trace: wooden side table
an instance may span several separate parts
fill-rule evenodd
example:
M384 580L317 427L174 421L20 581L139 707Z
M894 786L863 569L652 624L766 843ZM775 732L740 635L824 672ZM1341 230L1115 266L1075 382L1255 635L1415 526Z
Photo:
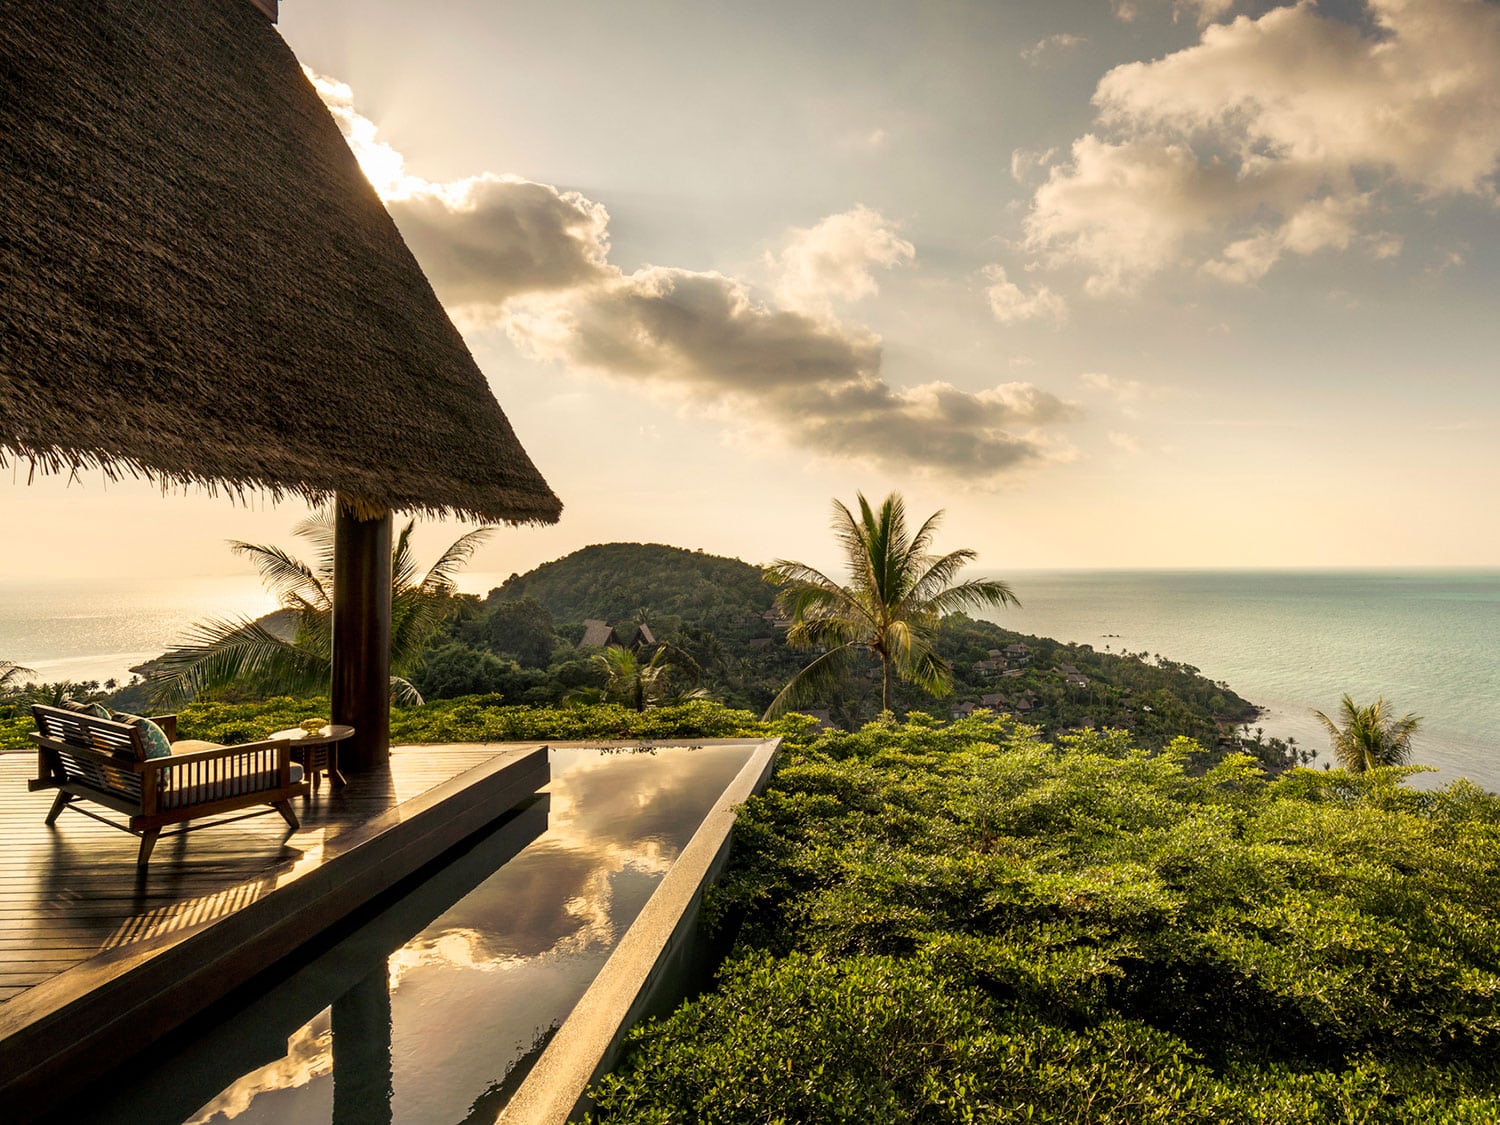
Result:
M272 732L267 738L292 742L292 759L302 764L309 777L314 793L319 789L322 773L326 771L332 788L341 788L348 783L339 770L337 762L338 743L351 737L355 732L354 726L343 724L330 724L313 733L297 727Z

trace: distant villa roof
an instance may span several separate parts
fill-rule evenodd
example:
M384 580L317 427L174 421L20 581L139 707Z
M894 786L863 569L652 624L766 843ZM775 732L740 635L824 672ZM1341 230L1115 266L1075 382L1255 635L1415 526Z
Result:
M261 490L319 501L340 492L359 510L400 509L489 521L553 523L562 506L526 454L473 359L286 43L248 0L51 0L0 4L0 419L0 465L14 457L47 474L92 469L238 493Z
M620 643L613 628L607 622L597 619L586 619L584 622L585 632L579 644L580 647L597 647L616 646Z

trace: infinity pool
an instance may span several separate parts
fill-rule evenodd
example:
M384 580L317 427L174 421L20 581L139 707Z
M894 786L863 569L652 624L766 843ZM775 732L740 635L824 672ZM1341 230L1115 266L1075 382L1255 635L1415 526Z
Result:
M688 840L754 751L748 746L664 747L650 750L553 749L548 792L499 823L436 873L264 992L180 1033L160 1051L127 1068L129 1080L108 1079L58 1115L59 1122L300 1124L491 1122L557 1026L575 1005Z

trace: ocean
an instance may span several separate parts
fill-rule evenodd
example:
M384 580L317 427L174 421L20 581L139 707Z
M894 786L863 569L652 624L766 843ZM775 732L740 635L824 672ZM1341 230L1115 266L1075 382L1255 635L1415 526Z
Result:
M1266 710L1259 722L1268 736L1295 737L1301 746L1326 751L1327 737L1312 711L1335 712L1345 691L1363 703L1383 694L1399 714L1413 711L1424 718L1415 742L1416 760L1437 770L1419 783L1437 785L1461 776L1500 791L1500 570L1222 571L1023 571L1006 573L1024 608L987 615L1009 629L1117 651L1146 652L1189 663ZM32 583L0 587L0 658L32 666L43 680L129 679L128 668L158 654L204 617L256 616L275 607L253 576L154 583ZM504 577L475 572L462 576L462 589L484 593Z
M30 582L0 584L0 658L34 669L41 682L130 680L130 668L152 658L185 639L194 624L209 618L252 619L278 608L253 575L229 577L209 577L174 580ZM506 576L474 571L459 576L458 587L465 592L483 594L502 583Z
M1383 695L1398 715L1413 711L1424 720L1414 740L1414 760L1437 770L1417 783L1439 785L1462 775L1491 790L1500 790L1500 571L1489 570L1221 571L1024 571L1005 574L1024 608L985 614L1007 628L1111 651L1148 652L1193 665L1265 710L1259 722L1267 736L1295 737L1300 746L1321 751L1326 762L1328 737L1312 712L1336 713L1344 692L1363 704Z

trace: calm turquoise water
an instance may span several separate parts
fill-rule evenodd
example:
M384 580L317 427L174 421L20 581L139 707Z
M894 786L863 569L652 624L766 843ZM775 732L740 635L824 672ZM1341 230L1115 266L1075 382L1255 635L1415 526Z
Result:
M1286 571L1014 572L1006 575L1024 608L989 615L1007 628L1118 651L1158 653L1196 666L1212 679L1227 681L1237 693L1268 710L1261 721L1268 735L1292 736L1309 748L1326 749L1327 735L1313 717L1315 708L1333 713L1345 691L1362 703L1383 694L1401 714L1411 710L1425 719L1416 743L1416 760L1438 768L1437 783L1463 775L1490 789L1500 789L1500 571Z
M1417 744L1419 760L1438 767L1437 782L1462 775L1495 790L1500 783L1500 571L1255 571L1007 572L1025 608L994 615L1007 628L1096 646L1159 653L1194 665L1268 710L1261 723L1269 734L1292 735L1309 748L1323 748L1327 740L1311 712L1334 709L1346 690L1362 701L1383 693L1400 712L1415 711L1426 720ZM199 580L153 586L7 585L0 588L0 657L35 666L48 680L123 677L128 667L160 652L194 620L211 615L258 614L274 607L252 578Z

